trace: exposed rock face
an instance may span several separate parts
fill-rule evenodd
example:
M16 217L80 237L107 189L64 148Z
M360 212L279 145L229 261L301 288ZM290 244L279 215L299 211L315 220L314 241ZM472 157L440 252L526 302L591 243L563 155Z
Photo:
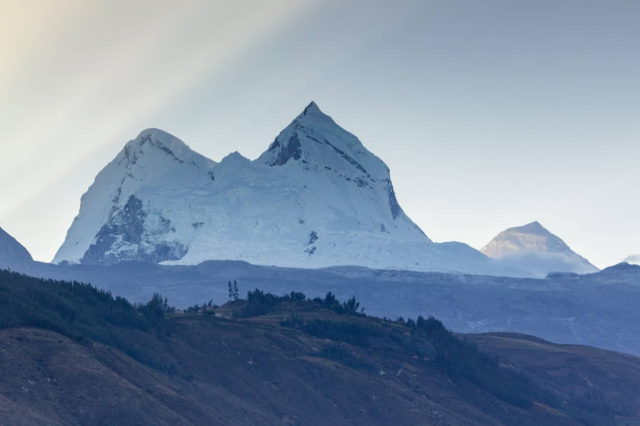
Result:
M17 240L0 228L0 269L9 268L7 269L22 270L30 265L33 261L32 257L25 247L20 244Z
M388 168L383 161L367 150L355 136L343 129L312 102L274 141L258 159L251 161L236 152L228 155L219 163L204 158L175 137L156 129L146 130L126 145L123 151L99 173L94 183L83 197L80 210L55 258L54 262L111 263L129 260L194 264L213 259L243 260L256 264L314 268L336 265L356 265L380 268L450 271L511 275L519 273L492 261L467 245L458 243L435 244L404 213L396 197Z
M599 271L589 261L576 253L561 239L544 228L538 221L519 227L510 228L500 233L481 250L486 255L519 268L525 269L535 276L544 276L551 272L563 272L590 273Z
M179 241L169 215L155 209L144 192L155 189L171 199L170 195L191 185L199 185L205 188L216 180L211 168L215 163L190 150L183 142L160 130L149 129L144 131L134 140L126 144L123 150L98 175L88 191L83 195L80 211L68 232L66 240L56 255L54 262L113 263L126 260L152 261L156 262L179 259L186 253L187 247ZM164 204L168 206L179 200L168 199ZM194 227L200 226L196 221Z
M116 210L107 223L99 231L94 242L89 248L82 259L82 263L103 263L108 264L131 260L157 263L168 260L178 260L186 254L187 248L176 241L166 241L167 236L176 230L171 226L171 221L161 216L152 224L147 221L147 213L141 200L132 194L122 210Z

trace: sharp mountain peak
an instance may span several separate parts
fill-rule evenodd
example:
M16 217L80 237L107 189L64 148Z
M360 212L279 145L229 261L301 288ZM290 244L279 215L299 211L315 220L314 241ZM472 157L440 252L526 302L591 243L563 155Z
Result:
M530 232L542 233L546 233L551 234L551 232L546 229L541 223L537 221L534 221L529 223L522 226L510 228L510 230L516 230Z
M304 150L307 155L323 157L336 155L342 157L358 155L368 155L373 156L356 137L342 128L328 115L323 112L313 100L303 110L278 136L275 140L256 161L265 162L271 165L284 165L291 157L295 160L300 159ZM148 128L141 131L136 138L128 142L122 150L127 158L132 157L136 159L141 155L161 153L174 157L178 160L185 160L192 155L202 156L180 139L170 133L158 128ZM304 149L304 145L309 143L326 145L324 150ZM236 151L227 155L223 160L239 156L244 157ZM278 151L274 158L273 151ZM216 162L207 158L212 163Z
M365 148L357 137L341 127L312 101L276 138L266 151L256 160L250 161L235 151L218 163L201 156L176 137L158 129L145 129L110 163L101 172L82 198L80 210L54 260L87 263L115 263L129 260L191 264L216 259L243 260L254 264L305 267L355 265L381 268L512 274L510 267L496 266L479 252L464 244L435 244L406 216L396 198L388 168L383 161Z

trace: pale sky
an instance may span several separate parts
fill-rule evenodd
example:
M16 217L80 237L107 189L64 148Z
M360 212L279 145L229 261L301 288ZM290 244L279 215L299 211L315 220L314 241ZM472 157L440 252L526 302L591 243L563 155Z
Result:
M479 249L501 230L537 220L598 266L602 268L640 251L640 2L608 0L383 1L365 0L175 1L1 0L0 13L0 226L24 244L37 260L50 261L79 209L80 198L101 168L143 128L159 127L182 139L195 150L217 161L233 150L255 159L311 99L389 165L398 198L406 213L435 241L461 240Z

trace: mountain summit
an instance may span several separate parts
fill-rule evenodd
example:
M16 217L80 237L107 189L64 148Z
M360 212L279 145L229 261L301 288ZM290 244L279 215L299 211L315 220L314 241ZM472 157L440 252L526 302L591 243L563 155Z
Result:
M485 255L527 270L535 276L544 276L550 272L564 272L589 273L599 271L589 261L576 253L561 239L547 230L539 222L535 221L523 226L510 228L500 233L485 246L481 250Z
M434 244L405 214L396 199L388 167L353 135L339 126L312 101L277 137L260 157L251 161L234 152L217 164L193 151L179 139L157 129L146 130L133 140L102 170L82 198L80 210L53 262L91 263L106 264L132 260L152 262L195 264L211 259L248 261L255 264L314 268L338 265L353 265L391 269L427 270L498 274L514 274L465 244L457 243Z
M265 153L260 156L259 161L272 166L281 166L290 161L310 167L323 167L330 166L330 170L343 170L367 180L372 180L374 176L381 177L388 176L389 170L383 162L364 147L357 137L343 129L334 122L332 118L326 115L312 101L294 121L281 132Z

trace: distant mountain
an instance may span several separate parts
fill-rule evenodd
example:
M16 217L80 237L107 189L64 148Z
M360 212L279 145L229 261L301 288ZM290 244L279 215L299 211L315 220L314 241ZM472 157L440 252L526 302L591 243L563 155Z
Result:
M640 265L633 264L631 263L623 262L618 264L608 267L604 269L598 274L599 276L612 278L617 282L633 282L640 285Z
M434 315L456 332L478 332L509 331L531 334L551 341L593 346L640 355L640 275L640 266L621 264L593 274L554 274L548 279L515 278L413 271L377 270L360 267L337 267L317 269L303 269L259 266L239 261L208 261L198 265L161 265L149 263L126 262L109 265L89 265L85 264L63 265L38 264L32 275L94 284L99 288L138 303L149 301L154 293L161 293L175 307L184 308L210 300L219 305L228 300L227 281L236 279L242 296L255 287L276 294L287 294L293 291L301 291L312 297L322 297L329 291L344 299L355 295L370 315L390 318Z
M586 259L576 253L561 239L549 231L536 221L523 226L510 228L500 233L480 250L486 255L499 260L505 264L529 271L532 275L542 277L552 272L571 272L583 274L597 272L598 268L594 266Z
M244 260L255 264L313 268L337 265L357 265L370 267L430 271L449 271L503 275L523 275L523 272L489 259L476 250L462 243L433 243L406 215L397 201L388 168L383 161L367 150L355 136L340 127L312 102L275 140L258 159L251 161L236 152L217 163L198 154L177 138L157 129L146 130L133 140L98 174L94 182L82 198L80 210L53 262L108 264L132 260L158 263L195 264L211 259Z
M631 255L626 258L625 258L624 262L636 265L640 265L640 254L635 254L637 255Z
M0 268L6 268L18 270L22 270L33 262L33 260L30 254L25 247L21 245L18 241L1 228L0 229Z

